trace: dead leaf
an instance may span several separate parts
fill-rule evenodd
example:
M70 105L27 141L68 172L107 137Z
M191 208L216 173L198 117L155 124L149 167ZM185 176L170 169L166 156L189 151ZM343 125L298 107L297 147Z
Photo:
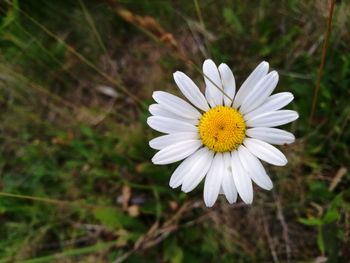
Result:
M128 209L128 205L131 195L131 190L129 186L125 185L122 188L122 207L124 211L127 211Z
M121 18L130 23L146 31L147 31L162 42L176 49L178 48L178 45L176 40L173 35L165 30L156 19L150 16L140 16L135 14L130 11L123 8L116 8L114 7L116 12Z
M111 87L103 85L100 85L96 87L96 90L101 93L105 95L113 98L117 98L118 96L118 92L117 94L116 90Z
M329 187L329 191L333 191L340 182L343 176L347 173L347 169L345 167L341 167L337 172L332 181Z
M70 144L70 143L74 138L74 134L72 132L68 132L66 137L56 137L51 140L52 144L61 145L66 145Z
M130 205L132 206L128 207L128 214L133 217L137 217L140 213L139 206L135 205Z
M170 200L169 205L172 211L176 211L178 208L178 203L174 201L171 201Z

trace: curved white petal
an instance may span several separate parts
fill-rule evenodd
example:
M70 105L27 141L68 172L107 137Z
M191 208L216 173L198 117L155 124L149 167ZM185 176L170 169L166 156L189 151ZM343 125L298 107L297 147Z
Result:
M147 119L147 124L153 129L160 132L165 133L188 132L198 132L198 128L195 126L189 123L169 118L158 116L152 116Z
M237 191L233 178L231 162L231 155L228 151L223 154L224 162L224 169L223 173L222 184L221 186L223 194L225 194L226 198L230 204L236 202L237 198Z
M265 102L254 110L244 115L245 120L248 120L258 115L260 115L267 112L270 112L278 110L289 104L294 98L293 94L289 92L282 92L273 95L266 99Z
M276 87L279 79L278 74L276 71L272 71L261 79L249 92L247 92L246 96L243 100L240 108L240 112L244 114L249 112L253 110L259 106L271 95L273 91Z
M174 133L157 137L153 139L149 142L150 147L157 150L160 150L173 144L189 140L194 140L199 139L198 133L190 132L181 132L177 133Z
M264 61L260 63L248 77L241 86L237 93L233 103L233 108L237 108L241 105L243 101L250 89L251 89L268 73L269 65L267 62Z
M190 155L194 152L200 147L202 146L202 141L200 140L190 140L186 141L183 141L169 146L164 148L155 154L153 158L152 157L152 162L155 164L162 165L176 162L182 160Z
M210 106L213 107L224 104L223 103L223 93L218 88L223 89L219 72L217 67L213 61L209 59L208 59L204 61L203 65L204 81L205 79L206 88L205 95Z
M203 155L206 155L208 151L206 147L203 148L195 152L183 161L175 170L172 175L169 183L170 187L175 188L181 185L183 182L184 177L186 176L191 169L195 163L203 157Z
M237 151L235 151L231 153L231 155L232 171L235 184L237 190L242 200L247 204L251 204L253 200L253 193L252 182L249 176L243 167L239 158L238 155Z
M257 139L250 138L246 138L243 143L247 148L250 152L260 159L274 165L278 166L282 166L286 165L288 161L287 160L283 153L275 147L267 143Z
M213 152L208 150L209 149L205 147L201 149L201 155L196 162L192 162L192 166L188 173L187 173L183 179L181 190L187 193L188 192L192 191L203 179L207 173L212 163L214 154Z
M299 116L297 112L292 110L277 110L279 111L268 112L254 117L247 121L246 122L247 126L250 127L274 127L286 124L298 119Z
M295 140L295 136L291 133L280 129L274 128L260 127L256 127L258 128L251 128L246 130L246 135L250 137L264 141L268 143L273 144L280 145L293 143Z
M201 117L201 113L195 108L187 102L184 100L178 97L167 92L159 91L155 91L152 96L156 102L163 106L163 107L181 117L191 119L198 119Z
M223 95L224 101L224 105L227 106L231 106L235 95L236 89L235 79L233 74L231 70L226 64L222 63L223 64L220 64L218 68L221 78L223 87L225 92L231 99L227 98L227 96Z
M209 107L207 102L204 96L201 92L197 85L185 74L182 72L178 71L173 74L173 76L175 81L178 87L186 98L194 105L198 108L204 111L208 111Z
M222 182L224 166L224 162L223 155L222 153L216 153L211 166L206 177L205 182L203 195L204 197L204 201L207 207L212 207L217 199L220 189Z
M273 184L271 180L267 174L263 166L259 160L247 150L247 148L242 145L238 148L238 155L241 162L244 168L248 173L250 177L257 185L266 190L271 190L273 186Z
M153 104L149 106L149 112L154 116L160 116L164 117L171 118L185 122L187 122L191 124L196 125L199 123L199 119L188 119L181 117L174 113L169 111L159 104Z

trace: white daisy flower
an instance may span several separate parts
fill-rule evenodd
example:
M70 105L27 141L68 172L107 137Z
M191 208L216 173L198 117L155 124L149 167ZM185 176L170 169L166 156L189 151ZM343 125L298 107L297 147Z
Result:
M274 71L268 73L269 65L266 61L259 64L244 82L237 92L233 73L226 64L221 64L218 68L213 61L208 59L203 64L204 81L206 85L205 96L198 87L187 75L178 71L174 73L174 79L178 87L190 103L170 93L156 90L152 95L157 104L150 105L149 110L152 116L147 119L148 125L155 130L167 134L149 141L150 146L158 151L152 159L153 164L164 165L184 160L173 173L170 180L170 187L175 188L181 186L181 190L187 193L191 191L205 178L204 189L204 200L207 207L213 206L220 193L225 195L229 203L234 203L237 199L237 193L245 203L250 204L253 200L253 194L252 181L262 188L268 190L272 189L273 185L260 160L278 166L283 166L287 164L287 160L283 153L270 144L280 145L293 143L295 139L293 134L275 127L294 121L298 118L298 112L291 110L280 110L294 99L293 95L288 92L282 92L271 96L278 82L278 73Z

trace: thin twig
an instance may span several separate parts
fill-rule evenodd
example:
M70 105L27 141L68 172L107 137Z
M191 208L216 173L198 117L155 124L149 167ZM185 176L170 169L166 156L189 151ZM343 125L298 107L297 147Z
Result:
M83 0L79 0L79 3L81 7L87 22L91 28L92 31L95 36L98 43L103 52L108 56L108 53L106 48L98 31L95 25L95 23L91 15L88 11Z
M198 0L194 0L195 7L197 14L197 15L199 19L199 21L202 27L205 28L204 20L203 19L199 5Z
M22 81L27 85L54 101L60 103L65 106L72 109L86 112L90 114L99 114L101 119L101 116L106 117L112 115L120 118L126 122L128 121L128 118L122 114L121 114L117 111L112 111L110 110L106 111L108 112L95 109L91 109L84 106L80 106L73 103L67 100L66 100L55 94L35 83L30 79L22 74L15 71L9 68L4 67L0 66L0 68L3 72L7 72L7 74L11 74ZM97 123L94 123L94 125L98 125L98 121ZM0 75L0 79L1 81L1 77Z
M283 230L283 238L285 242L285 246L287 258L287 262L290 262L292 250L291 249L289 234L289 231L287 223L286 223L281 204L279 197L275 196L275 200L277 209L277 218L280 222Z
M279 263L279 261L275 247L273 243L272 237L271 237L270 233L266 219L266 217L263 211L261 209L261 216L264 229L267 239L268 243L271 253L272 258L274 263Z
M327 20L327 27L325 32L324 33L324 38L323 42L321 58L321 62L318 71L317 79L313 97L311 112L309 118L309 127L310 127L314 117L315 111L318 95L320 88L321 78L322 78L325 62L328 48L329 36L330 38L332 20L335 3L335 0L331 0L330 4L329 13Z
M208 43L209 43L206 33L205 35L206 29L202 14L198 1L199 0L194 0L194 3L196 11L199 21L200 24L202 28L204 33L203 34L204 39L205 43L205 44L208 48ZM205 56L207 56L206 51L207 50L204 50Z
M115 260L114 263L120 263L126 260L130 256L134 253L138 251L145 250L158 244L168 237L172 233L184 225L178 225L177 221L178 221L183 214L193 208L195 203L187 202L180 207L174 215L170 218L160 227L158 221L155 222L146 234L142 235L135 243L134 247L130 250L126 252Z
M210 78L205 74L204 73L198 66L193 63L193 67L202 75L212 83L218 90L232 102L233 102L233 98L232 98L221 88Z

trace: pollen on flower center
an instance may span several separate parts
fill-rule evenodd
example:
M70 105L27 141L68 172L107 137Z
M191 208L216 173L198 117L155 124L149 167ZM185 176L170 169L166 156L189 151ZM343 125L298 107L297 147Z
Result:
M222 152L231 151L235 149L242 144L245 137L246 125L243 116L237 110L230 107L222 106L217 106L204 113L200 120L199 125L199 134L202 141L205 146L212 150L216 152Z

